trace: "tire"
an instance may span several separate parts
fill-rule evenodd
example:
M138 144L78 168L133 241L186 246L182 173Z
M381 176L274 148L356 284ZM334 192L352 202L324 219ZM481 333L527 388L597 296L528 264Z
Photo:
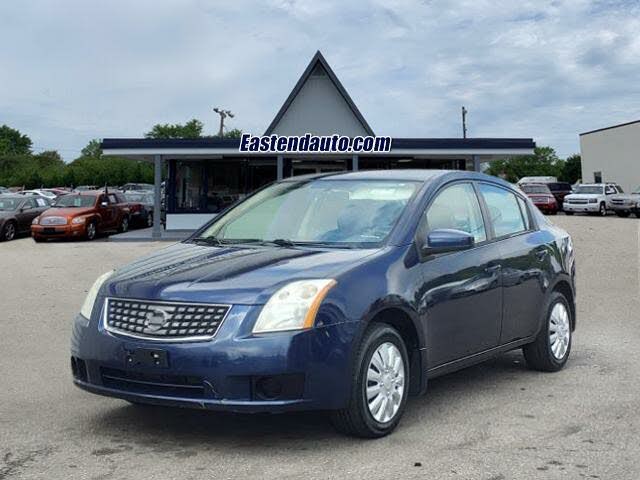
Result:
M14 240L17 232L17 224L13 221L9 221L4 224L1 234L0 232L0 241L9 241Z
M607 211L606 206L604 202L601 202L599 208L598 215L603 217L607 215Z
M565 215L571 216L574 215L574 212L570 211L565 211Z
M553 292L546 310L544 324L535 341L523 347L523 351L528 367L534 370L549 372L559 371L564 367L570 354L572 342L572 329L573 321L570 306L565 296L558 292ZM552 333L555 329L556 342L553 341ZM563 310L566 316L562 315Z
M391 326L380 323L373 323L366 331L357 352L353 369L350 397L346 408L331 413L332 422L338 431L349 435L367 438L379 438L392 432L398 424L405 409L409 391L409 363L406 347L400 334ZM393 362L396 366L384 371L387 365L382 356L378 356L379 352L386 352L386 357L400 359L401 363ZM377 382L370 377L377 376L380 371L384 372L384 381ZM367 396L367 389L372 389L371 408ZM378 409L375 417L373 411L377 405ZM389 409L385 408L389 404Z
M87 225L85 235L86 240L91 241L95 239L97 235L97 225L95 221L90 221Z
M623 218L626 218L630 216L630 212L626 211L616 211L616 215Z
M118 230L120 233L124 233L128 231L129 227L129 220L128 216L123 216L123 217L120 224L118 228Z

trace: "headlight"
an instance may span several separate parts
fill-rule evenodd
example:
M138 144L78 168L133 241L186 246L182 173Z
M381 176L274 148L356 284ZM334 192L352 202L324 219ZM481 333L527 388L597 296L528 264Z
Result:
M112 270L98 277L91 288L88 292L80 311L81 315L90 320L95 301L99 291L101 287L108 278L113 275L114 271Z
M39 217L35 217L32 221L33 226L34 225L37 225L39 221Z
M72 219L71 223L74 224L82 224L86 222L86 218L84 217L76 217Z
M591 203L597 203L598 200L596 199L589 199L588 202Z
M332 279L315 279L292 282L275 292L263 308L253 329L253 333L306 329L312 328L315 323L316 314L322 301L328 292L337 282Z

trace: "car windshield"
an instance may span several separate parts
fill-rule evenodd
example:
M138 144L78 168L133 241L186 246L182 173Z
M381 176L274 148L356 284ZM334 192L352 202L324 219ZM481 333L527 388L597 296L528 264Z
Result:
M148 195L143 194L139 193L127 193L126 192L125 197L129 202L136 202L149 203Z
M314 180L308 181L278 183L262 190L223 215L201 235L202 238L224 242L273 242L279 245L300 244L320 244L330 246L354 248L359 247L371 247L380 243L388 236L405 207L418 188L419 182L401 181L333 180Z
M548 194L551 192L550 191L548 187L543 185L524 185L521 187L524 192L528 194Z
M603 192L603 187L601 186L589 186L583 185L576 188L574 193L581 194L602 194Z
M66 195L61 197L56 200L55 207L63 208L74 207L82 208L83 207L94 207L96 200L96 195L83 195L73 194L71 195Z
M11 198L5 197L0 197L0 210L5 211L11 211L17 209L18 206L22 200L22 199Z

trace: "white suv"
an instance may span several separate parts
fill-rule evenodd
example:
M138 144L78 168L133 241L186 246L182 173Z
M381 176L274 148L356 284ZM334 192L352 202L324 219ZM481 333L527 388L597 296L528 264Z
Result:
M602 216L607 215L607 210L612 208L611 200L613 196L623 192L621 188L617 184L611 183L601 183L597 184L581 184L574 189L573 193L568 195L564 198L563 209L567 215L572 215L577 212L580 213L596 213Z

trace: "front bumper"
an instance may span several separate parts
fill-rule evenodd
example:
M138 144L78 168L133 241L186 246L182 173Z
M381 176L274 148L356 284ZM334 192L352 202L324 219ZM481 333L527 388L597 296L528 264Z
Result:
M42 238L72 238L84 236L86 232L85 224L68 224L64 225L54 225L50 226L36 225L31 225L31 233L33 237Z
M71 348L72 362L82 364L82 369L74 368L74 385L93 393L120 398L134 402L182 407L243 412L279 412L292 410L337 409L346 407L351 385L351 346L358 333L360 322L345 322L308 330L254 335L244 330L244 326L254 324L250 317L257 315L259 307L234 305L213 340L203 342L167 343L139 339L113 334L104 330L96 318L89 321L79 316L74 323ZM146 364L132 366L127 364L127 356L140 349L157 349L165 353L169 364L161 367ZM283 386L276 395L265 395L264 382L274 380ZM114 375L122 380L114 381ZM125 377L135 379L129 382Z
M565 201L563 205L563 211L575 212L579 213L584 212L594 213L599 211L600 205L599 203L594 203L578 204L568 203Z
M640 206L639 208L637 204L611 204L610 208L615 212L626 212L635 213L633 214L640 212Z
M538 209L544 213L555 213L558 211L558 207L556 203L535 203L534 201L534 204Z

